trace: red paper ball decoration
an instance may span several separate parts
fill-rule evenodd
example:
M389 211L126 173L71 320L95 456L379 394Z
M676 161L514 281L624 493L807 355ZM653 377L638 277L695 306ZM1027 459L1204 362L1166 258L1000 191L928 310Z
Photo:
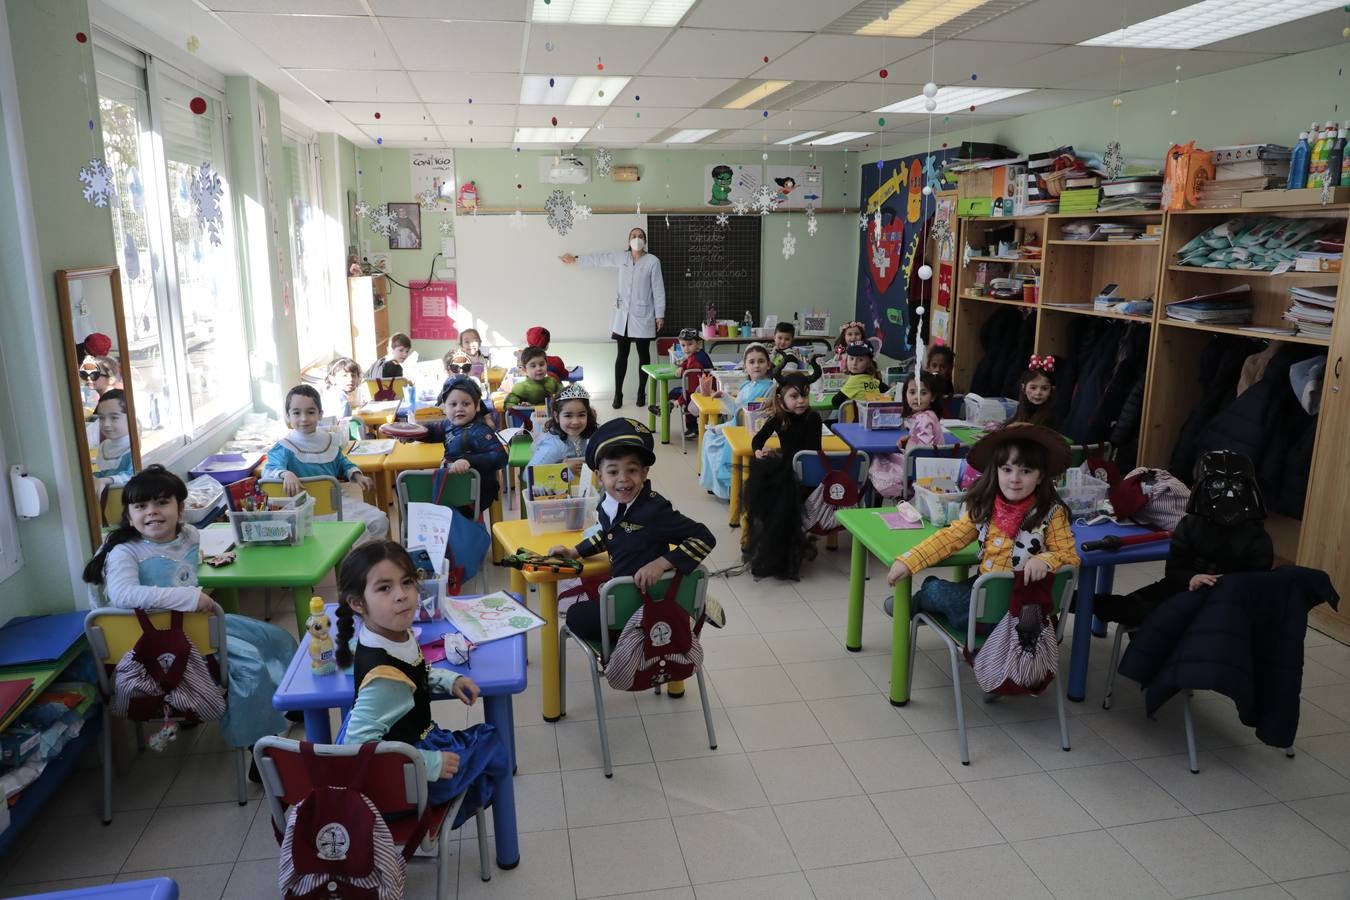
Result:
M556 115L555 117L551 117L551 123L553 126L557 126L558 122Z
M201 115L205 113L207 109L207 102L203 97L197 96L191 99L189 103L189 107L192 112L197 115Z
M604 70L604 66L603 62L597 62L597 70L602 71Z
M378 111L374 113L374 117L377 121L378 120L382 118L382 114Z
M977 109L975 105L971 105L969 108L969 111L973 112Z
M769 58L767 55L762 57L762 59L764 63L768 63L769 62Z
M879 77L882 79L886 79L889 74L888 69L882 68L879 72Z
M75 37L78 43L84 44L88 41L88 37L85 32L79 31L81 32L76 32Z

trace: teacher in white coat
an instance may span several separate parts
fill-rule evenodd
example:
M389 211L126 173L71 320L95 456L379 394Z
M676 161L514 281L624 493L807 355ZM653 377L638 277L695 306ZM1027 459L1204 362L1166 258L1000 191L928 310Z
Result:
M628 250L577 255L568 252L560 257L563 263L570 265L579 263L584 267L614 267L619 268L617 290L611 336L618 344L615 365L615 386L613 408L618 409L623 405L623 389L631 346L636 343L639 361L637 406L646 406L647 375L640 367L651 362L651 342L664 325L665 293L659 259L646 252L646 234L642 228L636 227L630 231Z

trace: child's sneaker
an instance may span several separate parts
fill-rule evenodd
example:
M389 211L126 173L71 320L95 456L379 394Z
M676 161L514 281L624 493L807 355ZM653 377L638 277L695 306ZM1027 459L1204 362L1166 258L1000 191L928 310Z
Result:
M708 596L705 600L705 605L704 610L707 623L712 626L720 629L724 627L726 620L725 610L718 601Z

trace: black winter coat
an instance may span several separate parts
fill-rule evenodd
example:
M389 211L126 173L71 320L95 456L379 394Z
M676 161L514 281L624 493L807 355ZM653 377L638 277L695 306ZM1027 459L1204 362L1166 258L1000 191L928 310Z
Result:
M1297 735L1307 611L1325 600L1335 608L1340 600L1325 572L1291 565L1268 572L1226 574L1214 587L1175 595L1152 613L1135 634L1121 662L1118 672L1141 683L1146 691L1146 713L1151 716L1179 690L1213 690L1234 700L1241 722L1255 728L1257 737L1270 746L1289 748Z
M1188 485L1193 482L1200 434L1212 418L1236 396L1236 387L1242 367L1247 357L1262 348L1256 340L1217 335L1202 351L1196 369L1201 395L1182 427L1168 469Z

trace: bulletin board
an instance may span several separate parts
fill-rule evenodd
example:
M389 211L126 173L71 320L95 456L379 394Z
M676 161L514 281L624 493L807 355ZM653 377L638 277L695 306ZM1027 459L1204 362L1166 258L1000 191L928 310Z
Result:
M414 340L456 340L459 335L457 293L456 281L431 281L410 284L410 337Z

